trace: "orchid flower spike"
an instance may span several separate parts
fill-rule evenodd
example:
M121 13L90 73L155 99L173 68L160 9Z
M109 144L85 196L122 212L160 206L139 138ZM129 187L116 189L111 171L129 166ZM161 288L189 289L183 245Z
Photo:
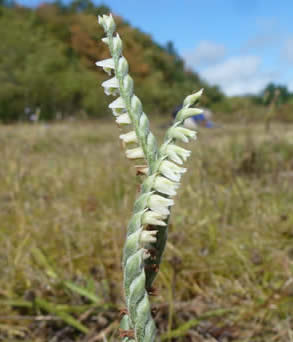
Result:
M192 116L200 114L203 110L191 106L196 105L203 91L201 90L188 96L184 100L182 109L178 112L173 125L167 132L164 142L160 148L157 147L156 139L150 130L147 115L144 113L142 103L135 94L133 80L128 74L129 68L127 60L123 55L123 43L118 33L114 34L116 26L112 14L97 17L99 22L103 27L107 36L101 39L109 47L111 58L96 62L97 66L102 68L111 78L103 82L102 86L106 95L118 96L109 105L117 124L125 129L120 136L127 158L132 160L145 159L145 163L136 165L137 172L146 176L142 184L140 193L135 202L133 214L127 228L127 235L123 251L123 285L125 301L127 306L127 314L123 317L120 327L125 333L123 341L134 342L154 342L156 338L156 328L151 313L151 308L148 295L156 276L167 237L167 231L171 208L174 204L174 197L179 189L181 177L187 171L182 165L192 152L177 145L178 140L186 143L195 138L197 133L183 127L184 120ZM131 335L127 335L130 330Z

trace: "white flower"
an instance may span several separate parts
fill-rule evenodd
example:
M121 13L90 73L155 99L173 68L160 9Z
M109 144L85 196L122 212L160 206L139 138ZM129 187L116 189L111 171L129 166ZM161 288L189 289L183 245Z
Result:
M137 148L126 150L126 157L130 159L137 159L144 158L144 154L142 149L143 148L139 147Z
M107 15L99 16L98 19L99 24L103 26L105 31L111 31L113 33L115 29L115 23L111 14L109 15Z
M182 108L178 113L176 119L183 121L188 118L195 115L201 114L203 111L202 109L194 108Z
M101 61L97 61L95 66L102 67L105 72L109 75L111 75L111 70L114 69L115 65L114 67L114 60L111 58L107 59Z
M116 120L117 124L131 124L131 120L128 114L129 113L124 113L126 114L123 114L117 117Z
M188 106L186 105L190 106L194 104L199 98L202 94L204 89L203 88L197 92L186 97L183 103L183 106Z
M111 103L110 103L108 107L111 109L124 109L126 108L124 100L123 101L122 97L118 97L118 98Z
M152 210L166 216L170 214L168 207L172 206L174 203L174 201L172 199L166 198L162 196L156 194L152 194L149 199L148 202L148 207Z
M191 155L191 151L185 149L174 144L168 144L163 150L162 152L166 154L170 160L171 160L181 165L182 165L184 160L185 162L190 155Z
M181 175L182 173L186 172L186 168L182 168L171 162L167 160L163 160L160 165L159 170L163 175L173 181L178 182L180 181Z
M102 85L104 88L105 94L108 95L117 95L115 94L119 93L119 82L117 78L115 77L112 78L108 80L103 82Z
M168 132L169 137L171 138L178 139L182 141L188 143L190 138L195 139L196 139L196 132L185 128L176 126L177 127L171 127Z
M164 177L159 176L155 179L153 188L159 192L172 196L176 195L176 191L179 186L179 183L176 183L169 180Z
M135 132L136 131L131 131L125 134L120 135L120 139L122 139L124 143L137 143L138 141L137 136Z
M151 225L166 226L166 223L162 220L166 219L166 215L163 215L159 213L150 210L148 211L147 211L143 214L142 223L147 225Z
M156 236L156 235L158 231L156 230L143 230L140 235L140 242L144 245L150 243L155 243L157 239Z

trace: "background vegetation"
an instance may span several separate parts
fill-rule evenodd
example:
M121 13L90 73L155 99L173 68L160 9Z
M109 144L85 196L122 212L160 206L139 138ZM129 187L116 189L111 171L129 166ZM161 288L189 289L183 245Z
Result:
M103 341L104 333L110 341L117 341L119 309L123 308L122 292L121 256L127 222L130 216L136 188L135 172L119 149L118 130L112 123L97 121L88 123L62 123L50 125L17 125L0 127L0 151L1 157L0 190L0 340L12 342ZM292 246L293 236L293 126L273 123L269 134L265 133L263 125L226 125L220 129L200 130L198 142L189 145L193 153L172 213L168 243L162 267L155 285L160 296L152 298L157 311L155 318L163 340L188 341L289 342L293 335L293 250ZM162 137L163 132L157 128L156 133ZM156 121L155 128L161 125Z
M95 66L95 62L108 56L107 46L101 42L103 33L97 22L97 15L110 11L106 6L96 8L89 0L75 0L67 6L57 3L44 3L36 9L32 9L15 6L1 6L0 19L1 41L0 76L2 85L0 93L0 120L7 121L20 119L24 117L25 108L35 109L40 106L43 119L54 119L57 114L62 117L73 116L100 117L105 115L106 111L105 97L100 86L101 81L105 79L104 73ZM196 73L185 71L183 62L176 52L171 41L164 47L160 46L154 42L150 36L132 27L121 18L114 18L118 24L118 30L123 38L125 55L129 62L132 74L136 83L136 89L139 96L143 97L146 110L158 113L170 112L181 100L183 96L192 89L196 90L202 87L206 89L207 102L219 101L223 96L217 87L212 87L203 82Z
M39 108L42 120L71 117L82 118L98 118L106 116L107 110L106 100L100 84L105 78L104 73L94 65L96 61L108 57L107 47L100 40L103 35L102 29L97 23L97 15L110 12L107 6L96 7L90 0L74 0L66 5L59 1L51 3L43 3L35 9L21 7L9 0L0 0L0 29L1 33L0 74L1 85L0 94L0 121L7 122L26 119ZM118 24L118 30L124 40L124 53L130 64L131 73L135 80L137 95L143 98L146 113L168 115L191 90L205 89L202 105L212 108L222 120L238 120L243 117L247 120L264 120L267 105L272 102L274 91L279 88L280 94L277 106L279 120L292 121L293 97L284 86L271 84L258 96L226 98L217 86L211 86L201 79L197 73L186 69L182 58L178 55L172 42L167 42L165 46L160 46L148 35L133 27L122 18L116 16L115 20Z

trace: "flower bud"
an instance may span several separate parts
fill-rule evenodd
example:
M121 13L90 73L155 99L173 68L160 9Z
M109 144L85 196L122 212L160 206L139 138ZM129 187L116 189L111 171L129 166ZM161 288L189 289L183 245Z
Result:
M109 15L107 15L99 16L98 19L99 24L103 26L104 30L108 33L113 34L113 33L115 30L116 26L113 18L111 14Z
M197 92L186 97L183 103L184 108L186 106L188 106L189 107L196 103L196 100L197 102L199 98L202 94L204 89L203 88Z

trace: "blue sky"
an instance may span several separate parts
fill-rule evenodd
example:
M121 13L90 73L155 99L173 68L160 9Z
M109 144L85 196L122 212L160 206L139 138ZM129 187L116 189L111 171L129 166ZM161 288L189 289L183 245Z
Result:
M109 6L114 14L120 15L127 20L134 26L151 35L154 40L163 45L168 41L172 41L179 54L185 59L186 65L199 73L201 77L213 84L218 84L227 95L235 95L249 93L257 93L270 81L286 85L293 91L293 0L206 0L202 1L192 0L108 0L102 1L94 0L97 5L103 3ZM35 0L20 0L21 4L36 6L39 2Z

